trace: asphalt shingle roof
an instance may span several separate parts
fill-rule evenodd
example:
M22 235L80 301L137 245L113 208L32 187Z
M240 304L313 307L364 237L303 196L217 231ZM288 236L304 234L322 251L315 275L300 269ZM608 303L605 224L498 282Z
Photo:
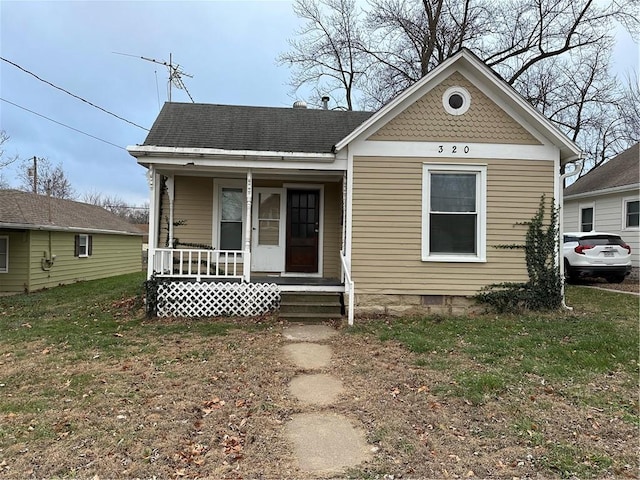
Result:
M640 183L640 143L635 145L588 172L588 173L578 179L564 190L564 197L572 195L591 192L630 185L635 185Z
M108 231L131 234L142 235L142 232L133 225L101 207L84 203L9 189L10 190L0 190L0 227L10 225L20 225L25 227L42 228L55 230L60 229L78 229L94 231Z
M333 146L371 116L374 112L361 112L313 109L240 106L209 104L175 103L165 103L145 140L144 145L151 146L263 151L312 153L331 153Z

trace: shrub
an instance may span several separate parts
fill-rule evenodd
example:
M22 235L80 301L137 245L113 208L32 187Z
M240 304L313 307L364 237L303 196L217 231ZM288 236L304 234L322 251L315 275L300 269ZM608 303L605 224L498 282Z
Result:
M545 201L545 195L542 195L538 210L532 219L524 224L528 226L524 245L500 245L495 248L514 249L524 249L529 280L525 283L506 283L492 284L485 287L475 297L477 301L490 305L499 312L519 312L525 310L550 310L559 308L562 303L562 284L556 249L558 242L558 218L559 212L552 199L549 209L549 221L546 227L544 221L546 212Z

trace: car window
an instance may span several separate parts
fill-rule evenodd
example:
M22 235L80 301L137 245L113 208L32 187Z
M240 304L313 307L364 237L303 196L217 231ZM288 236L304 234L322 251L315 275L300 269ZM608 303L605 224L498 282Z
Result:
M592 245L596 246L611 245L625 245L620 236L611 236L599 235L597 236L584 237L579 239L579 245Z
M578 241L578 237L574 236L564 235L563 237L564 243L572 242L576 242Z

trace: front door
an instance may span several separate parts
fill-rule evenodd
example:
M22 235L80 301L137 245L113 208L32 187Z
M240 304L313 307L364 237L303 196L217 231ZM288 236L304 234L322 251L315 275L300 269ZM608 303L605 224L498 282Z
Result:
M318 273L319 222L320 191L307 189L287 189L286 257L286 272Z
M281 188L263 188L259 187L254 189L252 220L252 253L251 257L252 271L263 272L282 272L284 268L284 247L285 241L283 223L284 200Z

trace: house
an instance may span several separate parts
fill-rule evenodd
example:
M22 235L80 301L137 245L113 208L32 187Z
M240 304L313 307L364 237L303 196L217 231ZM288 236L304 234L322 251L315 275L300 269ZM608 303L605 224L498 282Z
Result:
M144 143L127 149L147 170L151 187L150 212L149 276L163 281L159 290L161 314L208 315L222 305L246 305L250 298L272 306L282 291L337 292L344 295L351 323L355 312L450 311L462 311L481 288L491 283L527 281L526 265L522 251L498 249L499 245L523 241L527 228L519 223L533 218L543 194L549 199L562 196L560 169L581 157L581 150L472 53L464 48L377 112L332 111L306 108L298 102L291 108L165 103Z
M141 243L142 233L132 225L98 206L15 190L0 190L0 292L28 292L83 280L88 280L141 271Z
M599 231L618 234L631 246L633 270L632 275L637 277L640 264L640 143L635 145L588 172L564 189L564 204L563 219L565 231Z

